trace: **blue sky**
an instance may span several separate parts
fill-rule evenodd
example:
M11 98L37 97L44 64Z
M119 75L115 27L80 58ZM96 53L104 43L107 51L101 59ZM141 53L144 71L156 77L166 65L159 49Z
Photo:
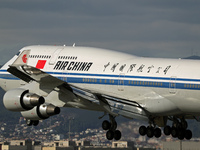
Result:
M28 45L41 45L45 44L56 45L73 45L74 42L78 46L88 46L104 48L125 52L140 56L155 57L167 57L174 58L185 57L194 54L200 55L200 1L192 0L133 0L62 0L0 0L0 49L1 55L0 64L4 63L8 59L10 58L21 48Z

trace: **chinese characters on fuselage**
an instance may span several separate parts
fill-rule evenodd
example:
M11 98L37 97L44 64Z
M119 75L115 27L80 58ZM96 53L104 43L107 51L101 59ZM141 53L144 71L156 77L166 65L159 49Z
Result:
M167 74L167 73L171 67L171 65L164 66L164 67L162 66L156 67L153 65L137 64L132 64L130 65L117 63L111 64L109 61L108 63L104 65L103 73L104 72L107 70L109 70L109 66L111 67L110 69L113 73L114 72L117 70L122 71L120 72L126 71L128 73L135 71L134 70L139 73L142 72L146 72L148 73L153 72L154 69L155 73L159 73L158 74L162 72L165 74Z

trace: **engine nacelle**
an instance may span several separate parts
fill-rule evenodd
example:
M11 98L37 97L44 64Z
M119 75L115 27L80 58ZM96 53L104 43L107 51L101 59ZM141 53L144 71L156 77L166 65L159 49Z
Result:
M35 107L36 106L43 104L45 101L43 97L33 93L29 93L29 90L22 89L20 88L16 88L18 89L13 89L6 92L3 98L3 101L5 108L11 111L22 111L29 110Z
M28 111L25 111L21 112L22 116L27 119L34 120L41 120L49 118L49 117L60 113L60 108L55 106L51 104L42 104L42 105L34 107L34 108Z

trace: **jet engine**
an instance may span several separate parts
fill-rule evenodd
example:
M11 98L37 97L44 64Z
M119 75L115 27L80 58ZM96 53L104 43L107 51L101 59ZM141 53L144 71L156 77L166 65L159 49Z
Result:
M32 109L27 111L23 111L21 112L22 116L28 120L40 120L49 118L49 117L60 113L60 108L55 106L52 104L43 104L38 106L37 106Z
M29 110L35 107L36 106L43 104L45 101L43 97L33 93L29 93L29 90L27 90L20 88L15 88L17 89L13 89L6 92L3 98L3 101L4 105L8 110L13 111L24 111Z

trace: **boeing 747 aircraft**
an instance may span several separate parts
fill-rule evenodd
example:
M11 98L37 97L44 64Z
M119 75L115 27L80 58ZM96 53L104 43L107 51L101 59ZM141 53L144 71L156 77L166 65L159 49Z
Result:
M71 107L96 111L100 111L104 113L100 118L109 115L109 120L103 121L102 128L107 131L106 136L108 140L119 140L121 137L121 133L117 128L116 117L121 115L127 118L145 120L149 123L148 127L142 125L139 129L139 133L144 136L160 138L161 134L161 127L163 127L163 131L165 135L170 135L175 138L184 139L192 139L192 132L188 128L187 119L195 119L198 121L200 113L200 71L199 69L200 61L194 60L171 59L145 58L119 52L103 49L87 47L51 46L28 46L23 48L10 60L0 69L0 85L6 92L3 98L3 101L6 108L11 111L21 112L22 116L27 119L27 125L38 125L40 119L48 119L50 116L60 114L60 107ZM171 126L168 125L168 121L172 122Z

